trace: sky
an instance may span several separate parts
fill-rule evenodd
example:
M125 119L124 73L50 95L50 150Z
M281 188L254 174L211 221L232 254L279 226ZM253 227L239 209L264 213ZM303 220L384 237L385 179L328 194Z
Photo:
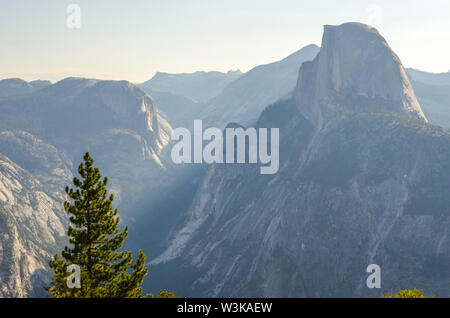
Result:
M56 81L69 76L74 76L142 82L152 77L156 71L174 73L215 70L224 72L238 69L245 72L258 65L279 60L311 43L320 44L324 24L336 25L352 21L367 23L377 28L400 58L406 67L412 67L431 72L446 72L450 70L450 0L371 0L313 0L149 0L0 0L0 78L20 77L26 80L45 79ZM73 11L66 12L70 4L76 4L80 9L80 28L69 28L67 21L74 23Z

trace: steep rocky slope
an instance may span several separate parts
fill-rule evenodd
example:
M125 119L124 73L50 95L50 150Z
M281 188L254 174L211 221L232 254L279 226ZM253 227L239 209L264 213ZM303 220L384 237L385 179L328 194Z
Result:
M382 292L417 287L439 296L449 296L450 270L450 218L448 207L450 203L450 133L429 124L419 105L400 61L376 30L366 25L351 23L338 26L325 26L321 51L314 61L302 64L295 93L291 98L275 103L263 111L256 127L280 127L280 171L274 175L260 175L258 165L211 165L205 173L184 224L172 235L167 248L154 262L154 273L163 268L172 268L171 279L162 282L171 287L189 286L182 291L187 295L206 296L335 297L368 296L379 297ZM380 265L382 272L381 290L366 288L367 266L374 263Z
M50 258L64 244L68 221L63 205L65 197L63 191L64 187L71 179L72 164L68 158L54 147L25 132L0 131L0 271L0 297L16 297L39 296L45 295L43 288L49 279L48 262Z

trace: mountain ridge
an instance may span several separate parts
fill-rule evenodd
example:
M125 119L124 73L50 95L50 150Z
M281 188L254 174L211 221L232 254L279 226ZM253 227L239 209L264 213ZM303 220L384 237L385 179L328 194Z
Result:
M215 71L198 71L191 73L172 73L158 72L149 80L138 85L150 94L154 92L165 92L170 93L184 97L200 103L205 102L216 95L229 83L240 77L243 74L238 70L236 71L229 71L226 73Z
M207 125L223 128L229 122L235 122L246 126L253 123L264 108L281 98L288 97L295 87L298 75L298 70L303 62L311 60L316 56L319 50L318 46L312 44L306 46L284 58L278 61L263 65L256 66L225 87L222 93L209 101L197 116L204 119Z
M0 99L8 98L19 97L23 95L29 94L52 84L50 81L42 80L36 80L28 82L20 78L8 78L6 79L0 80Z

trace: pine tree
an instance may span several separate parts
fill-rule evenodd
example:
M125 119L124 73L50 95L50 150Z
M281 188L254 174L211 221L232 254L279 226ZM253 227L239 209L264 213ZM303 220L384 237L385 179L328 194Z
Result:
M118 229L119 219L117 209L112 209L113 194L108 195L106 188L108 181L107 177L102 178L99 169L93 166L94 161L87 152L84 156L84 163L79 164L78 171L83 180L74 177L73 182L76 190L66 187L65 191L73 202L65 201L64 206L69 215L70 223L68 232L70 247L65 247L61 254L62 258L56 254L49 264L54 271L50 287L47 288L52 297L62 298L67 297L95 298L106 297L143 297L141 285L149 270L145 267L146 256L141 250L135 264L131 252L120 250L128 233L128 226L121 233ZM69 288L67 284L67 278L72 274L66 270L72 263L79 266L81 279L80 288Z

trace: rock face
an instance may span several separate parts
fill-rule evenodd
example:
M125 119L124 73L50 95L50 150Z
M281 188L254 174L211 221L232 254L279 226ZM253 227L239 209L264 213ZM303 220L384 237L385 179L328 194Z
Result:
M171 133L171 128L167 121L161 117L150 96L129 82L123 81L105 81L77 78L69 78L55 84L43 91L36 97L39 102L27 105L33 111L41 115L49 115L45 119L55 130L59 130L68 135L72 133L79 135L80 139L117 129L121 131L133 131L141 136L146 144L141 150L144 158L159 154L162 147L166 145ZM66 142L71 136L67 136L64 141L56 139L55 143L62 148L68 148L68 144L74 141ZM37 109L45 103L48 105L41 112ZM46 129L47 138L52 138L51 132ZM78 129L83 122L83 131ZM81 140L85 143L90 141Z
M153 98L161 111L167 116L168 120L173 127L190 127L195 119L200 119L196 116L204 106L204 103L195 101L189 98L168 92L155 92L157 91L151 93L152 98Z
M299 76L297 89L291 98L276 103L265 109L255 127L280 127L280 171L274 175L260 175L258 165L213 165L207 168L184 225L172 235L167 248L153 263L156 272L160 263L167 268L177 266L166 285L176 289L178 280L189 286L183 293L188 296L345 297L379 297L382 292L416 287L439 296L450 296L450 216L448 207L450 203L450 134L427 123L399 60L376 30L364 25L352 23L339 26L326 26L321 51L314 61L303 63ZM367 289L368 264L378 264L382 271L381 289Z
M11 297L44 296L44 288L49 281L48 262L50 258L65 242L68 219L63 207L65 196L63 192L64 185L70 182L72 165L69 159L60 151L26 132L0 131L0 209L0 297Z
M0 145L1 153L6 156L21 167L29 172L51 191L58 194L64 188L67 182L71 182L73 166L71 161L63 152L44 142L38 138L24 131L0 131ZM61 200L64 198L56 196L54 199Z
M320 53L313 62L303 64L299 76L296 92L296 97L302 108L301 111L304 116L316 123L321 113L332 117L340 106L335 97L339 96L345 106L357 109L365 107L367 111L374 112L390 111L400 114L415 116L427 121L422 111L403 67L398 57L390 48L383 37L375 29L365 25L356 23L348 23L337 27L328 25L324 27L322 46Z

